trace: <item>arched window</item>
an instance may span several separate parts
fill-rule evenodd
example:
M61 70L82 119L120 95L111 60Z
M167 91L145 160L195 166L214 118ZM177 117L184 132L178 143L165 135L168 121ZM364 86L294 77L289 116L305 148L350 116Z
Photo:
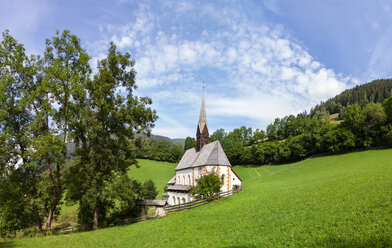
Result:
M177 176L177 180L176 184L180 184L180 176Z
M178 204L181 204L180 199L181 198L177 197Z
M173 205L176 205L176 199L174 195L173 198Z
M224 184L225 180L224 182L225 178L225 176L224 173L221 177L221 182L223 186L225 183Z
M182 203L184 203L185 205L186 201L185 198L182 198Z
M183 176L183 184L186 185L185 178L185 176Z
M190 175L188 175L188 183L189 181L188 185L192 185Z

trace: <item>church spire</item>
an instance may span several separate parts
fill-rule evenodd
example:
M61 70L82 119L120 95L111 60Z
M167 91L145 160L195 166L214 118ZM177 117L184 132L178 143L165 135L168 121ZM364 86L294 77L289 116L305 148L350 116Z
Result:
M207 125L206 113L205 104L205 99L204 90L205 86L203 83L203 91L201 107L199 120L198 124L200 132L201 133L205 125L206 127Z
M198 123L196 136L197 140L197 145L196 150L199 151L204 145L208 143L209 138L209 134L207 124L206 112L205 105L205 99L204 90L205 86L203 82L203 91L201 107L199 121Z

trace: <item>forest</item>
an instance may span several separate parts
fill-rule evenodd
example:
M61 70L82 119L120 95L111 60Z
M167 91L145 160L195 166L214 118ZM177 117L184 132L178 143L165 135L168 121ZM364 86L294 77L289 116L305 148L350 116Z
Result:
M351 89L346 90L334 97L329 99L325 102L322 102L311 109L310 114L312 117L318 111L326 109L330 114L340 113L340 120L343 116L344 107L346 107L349 105L360 105L362 106L368 103L382 103L387 98L392 95L392 79L380 79L361 85L359 85Z

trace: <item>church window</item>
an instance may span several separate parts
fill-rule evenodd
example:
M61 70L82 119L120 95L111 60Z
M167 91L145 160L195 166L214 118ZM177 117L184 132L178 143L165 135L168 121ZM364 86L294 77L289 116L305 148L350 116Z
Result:
M181 204L180 198L178 196L177 198L178 204Z
M224 183L225 175L223 174L221 178L221 182L224 186Z
M189 181L188 185L191 185L191 179L189 174L188 177L188 183Z
M173 205L176 205L176 199L174 195L173 198Z
M186 203L186 202L185 198L182 198L182 203Z
M183 176L183 184L186 185L185 178L185 176Z

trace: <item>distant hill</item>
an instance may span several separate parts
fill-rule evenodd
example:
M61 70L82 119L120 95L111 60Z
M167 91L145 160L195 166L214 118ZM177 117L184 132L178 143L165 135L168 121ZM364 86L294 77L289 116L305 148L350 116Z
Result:
M152 134L148 137L145 135L140 134L136 136L139 137L143 139L150 139L158 141L163 141L167 142L171 144L178 144L182 146L186 145L185 144L185 138L180 138L170 139L170 138L165 136L157 135Z
M150 136L147 136L143 134L138 134L135 136L144 140L145 139L150 139L158 141L165 141L171 143L169 144L173 144L173 141L169 138L165 136L151 134Z
M334 97L329 99L325 102L321 102L321 103L311 110L310 115L313 116L316 111L323 109L327 110L331 114L338 113L344 107L350 105L357 104L362 105L368 103L375 103L379 102L381 103L387 98L391 96L392 92L392 79L380 79L372 81L372 82L357 86L351 89L346 90Z
M177 144L182 145L184 148L185 142L185 138L176 138L171 140L173 141L173 142Z

